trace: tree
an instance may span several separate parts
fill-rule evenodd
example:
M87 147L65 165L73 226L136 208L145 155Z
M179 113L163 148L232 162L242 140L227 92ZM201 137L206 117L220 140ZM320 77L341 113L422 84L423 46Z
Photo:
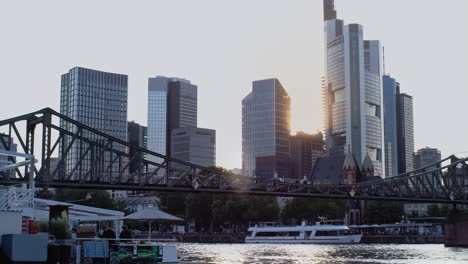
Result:
M317 220L318 217L325 217L329 219L343 219L348 207L346 200L339 200L316 198L294 198L286 201L285 206L281 212L281 220L286 223L297 223L303 220Z
M121 211L125 211L126 205L123 201L112 200L110 195L107 191L103 190L94 190L72 189L57 189L56 192L55 199L59 201L68 202L89 206L106 209L113 210Z
M210 232L217 230L221 230L221 226L225 224L230 225L247 225L251 223L263 221L277 221L280 210L277 204L275 197L266 197L238 195L230 195L203 193L191 193L186 196L185 209L186 220L195 220L197 230L210 230Z
M158 193L154 195L157 195L160 199L160 205L159 205L162 210L179 217L184 218L185 218L185 212L186 214L185 206L186 198L188 194L187 193L175 192L167 192L163 193Z
M399 222L404 214L403 205L401 202L381 201L368 201L366 205L365 213L363 218L363 222L369 224L382 224Z

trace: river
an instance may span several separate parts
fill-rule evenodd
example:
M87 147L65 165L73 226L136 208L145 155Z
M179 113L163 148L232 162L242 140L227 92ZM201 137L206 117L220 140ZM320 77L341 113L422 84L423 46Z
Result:
M370 264L374 263L385 264L468 264L468 248L446 248L440 244L409 245L407 244L368 244L346 245L295 245L249 244L200 244L178 243L177 245L181 259L186 262L190 263L229 264L342 264Z

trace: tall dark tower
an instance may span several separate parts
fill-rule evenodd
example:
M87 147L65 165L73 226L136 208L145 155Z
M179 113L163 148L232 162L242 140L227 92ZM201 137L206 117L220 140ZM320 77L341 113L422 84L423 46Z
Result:
M324 21L331 20L333 20L337 18L337 13L334 7L334 0L324 0Z

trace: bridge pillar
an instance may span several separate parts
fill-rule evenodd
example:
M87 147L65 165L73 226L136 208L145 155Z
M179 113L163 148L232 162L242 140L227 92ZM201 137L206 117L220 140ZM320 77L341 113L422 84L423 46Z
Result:
M468 213L463 213L459 212L455 209L452 209L448 216L444 225L445 231L444 243L446 247L468 247Z

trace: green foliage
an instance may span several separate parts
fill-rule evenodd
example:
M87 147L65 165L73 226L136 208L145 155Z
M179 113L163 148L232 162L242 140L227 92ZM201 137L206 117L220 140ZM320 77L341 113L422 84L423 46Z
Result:
M196 230L219 230L221 225L226 224L242 224L246 225L260 221L277 221L280 210L277 204L275 197L262 197L238 195L230 195L206 193L161 193L159 196L161 200L161 209L189 221L195 219Z
M399 202L381 201L367 201L366 204L366 210L365 214L363 218L363 222L367 224L382 224L399 222L404 214L403 203Z
M160 207L162 210L179 217L184 218L185 218L185 204L186 196L189 194L185 193L180 193L173 192L169 193L160 193L156 194L160 199Z
M125 211L126 205L123 201L112 200L111 196L107 191L103 190L93 190L71 189L57 189L55 199L59 201L69 202L73 203L105 209L121 211ZM86 198L88 194L92 197L88 199Z
M49 223L47 222L42 221L38 223L38 232L49 232Z
M57 239L69 239L71 235L68 223L66 212L62 212L62 214L60 218L55 218L50 221L50 234L54 235Z
M280 210L277 204L275 197L262 197L238 195L230 195L206 193L160 193L161 204L160 205L161 209L189 221L193 219L195 220L197 230L210 230L212 231L219 230L221 225L226 224L236 224L245 225L260 221L277 221ZM227 170L221 167L211 167L224 173L223 180L231 180L232 174Z
M319 217L325 217L330 220L335 219L343 219L347 209L348 209L348 205L345 200L341 200L310 198L294 198L286 201L285 206L281 212L281 220L286 223L297 223L303 220L310 220L315 221Z

